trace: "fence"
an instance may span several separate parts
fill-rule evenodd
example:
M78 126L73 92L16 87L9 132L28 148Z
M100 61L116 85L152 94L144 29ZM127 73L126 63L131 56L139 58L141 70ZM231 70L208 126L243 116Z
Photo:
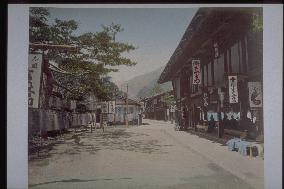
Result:
M51 131L61 130L73 127L79 126L86 125L92 121L92 117L91 113L73 113L65 111L54 110L46 109L32 109L30 108L28 112L29 135L41 132L44 133Z

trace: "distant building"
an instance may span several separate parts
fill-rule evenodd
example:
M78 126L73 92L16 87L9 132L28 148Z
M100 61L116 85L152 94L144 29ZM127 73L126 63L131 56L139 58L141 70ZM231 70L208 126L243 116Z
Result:
M174 119L174 111L170 111L174 109L170 107L174 105L171 105L167 104L164 100L165 97L171 95L173 95L173 90L172 90L170 91L169 91L158 94L148 97L147 97L142 100L144 104L144 114L146 119L163 120L167 121L173 119Z
M142 112L142 107L141 103L135 100L128 98L128 112L125 110L127 110L126 99L122 98L117 98L115 101L115 114L113 118L113 121L118 124L125 124L126 118L126 113L128 113L128 121L130 125L138 124L139 116Z

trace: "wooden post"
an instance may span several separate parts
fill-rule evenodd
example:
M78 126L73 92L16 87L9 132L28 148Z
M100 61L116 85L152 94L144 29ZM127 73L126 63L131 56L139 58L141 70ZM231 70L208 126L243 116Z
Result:
M116 121L116 100L117 94L115 94L115 102L114 115L114 120L113 118L114 125L115 127Z
M91 134L92 132L92 128L94 123L93 114L93 109L91 112L92 123L91 124Z
M128 85L127 83L127 87L126 98L126 127L128 127Z

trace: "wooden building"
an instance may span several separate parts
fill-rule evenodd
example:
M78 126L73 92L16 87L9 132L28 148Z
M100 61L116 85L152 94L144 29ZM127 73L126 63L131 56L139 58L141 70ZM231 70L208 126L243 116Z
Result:
M164 99L164 98L168 96L173 95L173 90L172 90L170 91L169 91L157 94L147 98L143 99L144 105L144 114L146 119L163 120L167 121L173 119L174 117L174 112L169 110L171 110L171 105L167 104Z
M220 120L222 120L226 114L230 120L232 116L237 120L238 124L233 130L249 130L242 122L244 117L249 117L253 122L258 134L262 134L263 130L262 109L262 69L263 65L262 54L262 30L255 30L255 24L262 21L262 8L200 8L195 15L185 32L179 44L159 78L158 82L163 83L168 81L172 81L175 99L177 103L177 107L181 112L177 117L178 122L184 129L193 128L200 124L206 124L212 114L217 126L221 124ZM236 81L237 92L235 101L231 103L231 93L229 76L233 76ZM193 61L198 61L200 66L199 84L193 84L197 76L192 64ZM259 91L251 93L252 86ZM252 104L257 99L258 103Z
M83 126L87 125L94 120L95 111L96 111L95 105L97 100L94 94L86 94L79 96L72 93L72 89L77 87L80 80L80 75L74 75L65 71L60 68L60 58L54 57L56 58L44 58L42 62L42 69L40 83L39 102L37 108L33 108L29 107L28 111L29 135L35 135L40 133L42 135L46 135L50 133L54 133L73 127Z
M127 112L129 124L131 125L142 124L140 123L139 122L139 118L141 114L142 110L141 109L141 105L138 101L128 98L128 104L126 104L126 100L122 98L117 98L115 101L115 113L113 118L110 118L110 120L112 120L117 124L125 124L126 120L126 114ZM128 111L126 111L127 109L128 106Z

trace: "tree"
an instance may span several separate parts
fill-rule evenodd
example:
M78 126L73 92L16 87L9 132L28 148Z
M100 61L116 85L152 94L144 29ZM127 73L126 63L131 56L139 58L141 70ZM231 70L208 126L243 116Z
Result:
M168 107L175 104L174 96L168 93L164 96L163 95L162 102L164 102Z
M155 95L163 92L163 90L160 84L155 84L153 88L151 89L150 94L152 96L154 96Z
M122 32L123 28L117 24L112 24L108 26L102 25L101 31L95 32L84 33L80 35L74 35L79 26L77 22L73 20L63 20L55 19L53 24L47 24L49 14L48 9L42 8L30 8L30 42L45 42L56 45L74 45L78 48L77 52L64 52L54 49L45 50L46 57L54 57L58 54L65 59L59 67L73 74L81 74L82 76L80 81L74 90L79 95L92 92L98 96L101 100L105 100L111 98L113 91L116 87L114 87L115 84L106 79L108 73L118 71L114 66L124 65L131 66L137 64L130 59L123 56L124 53L129 52L136 49L133 45L117 41L116 38L117 33ZM30 51L34 51L35 49L30 48Z
M252 28L254 32L262 32L263 30L263 17L262 12L260 13L256 13L252 14Z
M29 41L32 42L42 42L47 41L49 40L50 32L49 26L47 23L48 18L50 14L46 8L42 8L38 7L39 8L30 8L29 23Z

